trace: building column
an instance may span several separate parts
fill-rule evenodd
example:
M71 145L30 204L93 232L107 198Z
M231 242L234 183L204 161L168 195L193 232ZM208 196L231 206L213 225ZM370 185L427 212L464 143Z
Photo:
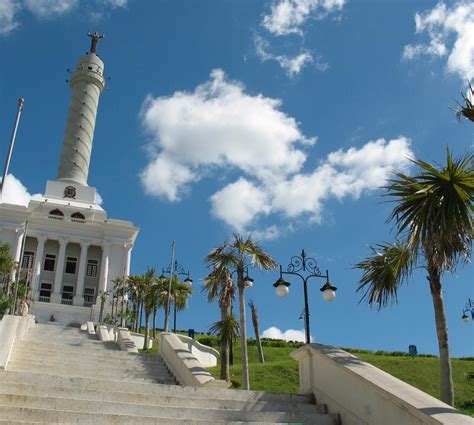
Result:
M73 299L73 305L84 306L84 284L86 271L87 261L88 248L90 244L89 242L80 242L81 250L78 271L78 277L75 290L75 295Z
M24 228L17 228L16 230L15 228L16 238L13 252L14 258L18 266L18 271L21 266L21 251L23 235L25 230ZM10 276L11 282L12 283L14 283L16 279L17 271L17 267L15 267L12 271Z
M68 239L60 239L59 242L60 245L58 254L56 260L56 269L54 283L53 292L51 296L51 302L59 304L61 303L62 296L61 292L62 286L62 282L64 270L66 249L68 243Z
M130 273L130 269L131 255L132 245L130 244L124 244L124 278L126 278L128 277Z
M44 252L45 243L47 239L46 236L37 236L37 246L33 268L33 273L31 287L31 294L34 300L37 300L39 296L41 268L42 268Z
M109 271L109 265L110 247L110 243L104 242L102 246L103 251L102 256L100 276L99 285L99 292L106 292L107 290Z

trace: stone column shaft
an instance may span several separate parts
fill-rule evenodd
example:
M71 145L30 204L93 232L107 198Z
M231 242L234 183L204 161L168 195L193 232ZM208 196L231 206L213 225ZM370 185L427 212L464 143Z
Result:
M106 292L107 290L109 270L110 243L104 243L103 246L100 277L99 284L99 291Z
M56 268L54 284L53 291L51 298L51 302L57 303L61 303L61 299L62 297L61 292L62 286L62 282L64 270L66 249L69 240L62 239L58 241L60 245L58 254L56 260Z
M130 245L125 245L124 250L125 250L124 255L124 276L125 278L129 276L130 271L131 255L132 246Z
M88 248L90 244L89 242L81 242L81 252L79 262L77 283L76 286L74 299L73 300L73 304L83 306L84 302L84 284L86 271L87 261Z
M37 300L39 295L41 269L43 262L44 251L45 243L47 239L43 236L39 236L37 239L38 243L34 261L33 270L32 282L31 287L31 293L34 299Z
M24 232L24 228L18 228L20 229L15 229L16 235L16 237L14 249L14 259L17 263L20 268L21 266L21 252L22 240ZM15 282L16 277L17 273L17 269L15 267L11 273L10 279L11 278L11 283Z

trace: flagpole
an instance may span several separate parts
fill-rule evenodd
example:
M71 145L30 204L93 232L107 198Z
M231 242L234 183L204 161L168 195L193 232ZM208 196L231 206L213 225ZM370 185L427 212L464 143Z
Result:
M8 171L12 155L12 153L15 141L21 113L23 109L24 103L24 99L19 97L18 103L18 107L17 111L14 125L10 141L7 157L5 163L2 177L2 181L0 183L0 198L3 193L3 189Z

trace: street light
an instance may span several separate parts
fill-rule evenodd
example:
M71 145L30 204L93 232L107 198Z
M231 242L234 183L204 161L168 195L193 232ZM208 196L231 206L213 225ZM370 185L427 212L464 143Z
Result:
M474 321L474 300L471 300L470 297L466 303L465 307L463 310L463 314L461 318L464 322L469 322L470 320ZM469 317L466 313L470 313L471 317L471 320Z
M277 296L282 297L286 297L289 293L289 287L291 284L283 278L283 275L293 275L298 276L303 280L304 288L304 298L305 306L304 310L305 324L306 343L310 344L309 306L308 302L307 283L308 279L312 277L317 278L326 278L326 283L320 288L324 301L333 301L336 295L335 292L338 289L329 282L329 277L327 269L325 275L322 275L314 258L306 256L304 249L303 249L300 256L293 256L291 259L286 272L284 272L280 264L280 275L278 279L273 285L276 289Z
M159 277L159 279L164 279L166 274L170 274L169 297L171 296L171 280L174 275L178 276L181 275L187 275L183 282L186 285L191 288L194 280L190 276L190 272L185 270L183 266L176 260L169 264L166 269L162 267L162 273ZM174 302L174 333L176 333L176 315L177 313L176 302ZM170 302L168 302L168 315L170 308Z

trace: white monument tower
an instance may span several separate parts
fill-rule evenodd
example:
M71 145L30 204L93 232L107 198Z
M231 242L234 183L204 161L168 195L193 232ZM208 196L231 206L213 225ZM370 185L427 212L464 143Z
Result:
M99 293L111 293L114 278L129 275L131 251L139 230L130 222L110 219L99 203L99 198L95 188L88 186L88 176L99 97L105 86L104 64L97 54L97 42L104 36L97 33L89 34L92 39L90 52L80 58L70 80L72 91L57 180L47 182L45 194L33 197L27 206L0 203L0 242L10 242L13 257L22 265L20 277L27 280L34 303L33 311L39 321L49 320L53 314L56 320L66 323L88 319L92 314L97 321L100 305Z
M105 86L104 73L104 64L97 54L97 41L104 36L97 33L89 34L92 39L90 52L81 58L69 82L72 89L72 94L64 137L64 141L58 173L58 180L87 186L87 179L92 149L92 143L100 95Z

